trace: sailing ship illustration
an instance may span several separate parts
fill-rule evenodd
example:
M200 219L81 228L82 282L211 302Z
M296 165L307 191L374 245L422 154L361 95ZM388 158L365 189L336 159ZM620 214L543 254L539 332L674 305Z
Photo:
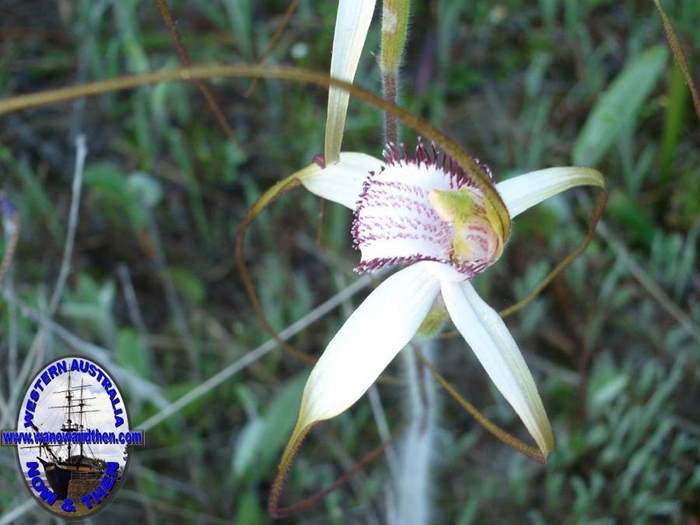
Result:
M93 490L99 485L107 468L107 462L95 456L89 444L78 443L74 444L69 441L62 445L52 445L44 443L32 445L24 448L38 448L39 452L37 459L41 462L49 485L60 501L70 497L76 499ZM82 380L80 386L72 386L70 372L68 372L67 388L53 393L62 395L66 404L48 407L52 409L60 409L64 410L63 422L60 428L60 432L71 433L80 432L86 430L86 413L101 411L89 409L88 401L96 399L95 397L85 397L85 391L87 387ZM31 424L35 432L41 431L36 425Z

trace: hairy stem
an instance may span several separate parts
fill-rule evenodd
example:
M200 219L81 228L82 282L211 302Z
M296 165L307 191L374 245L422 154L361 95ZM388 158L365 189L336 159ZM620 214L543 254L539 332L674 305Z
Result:
M385 100L393 104L398 101L399 70L406 43L408 21L410 10L410 0L383 0L383 5L381 39L381 53L379 63L382 76L383 95ZM390 112L385 111L384 115L386 143L398 144L399 134L396 116Z
M397 94L398 74L394 73L382 74L382 82L384 99L394 104L397 102ZM385 133L386 143L393 144L398 144L398 127L396 118L390 112L384 112Z

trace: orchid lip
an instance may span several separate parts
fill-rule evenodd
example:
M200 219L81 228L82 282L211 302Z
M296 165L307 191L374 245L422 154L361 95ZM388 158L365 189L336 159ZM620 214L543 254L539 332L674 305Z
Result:
M355 209L352 228L353 246L361 251L362 257L356 271L363 272L378 270L387 266L408 265L421 261L432 261L451 266L466 278L470 278L482 272L500 257L503 242L492 225L484 208L484 196L476 183L452 158L442 153L433 145L429 148L419 141L414 155L408 155L403 149L390 144L385 148L384 163L380 170L371 172L365 181ZM477 164L491 178L491 171L482 163Z

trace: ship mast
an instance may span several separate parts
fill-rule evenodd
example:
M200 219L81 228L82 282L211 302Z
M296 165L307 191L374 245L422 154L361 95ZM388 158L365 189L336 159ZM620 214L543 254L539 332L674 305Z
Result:
M70 433L81 431L85 428L85 413L90 412L99 412L99 410L85 410L88 400L96 399L96 397L85 397L84 392L86 386L83 379L80 386L73 387L71 372L68 372L67 383L67 389L57 391L53 394L65 394L65 404L57 406L50 406L51 409L65 409L65 419L59 430ZM68 440L67 447L68 454L65 459L67 461L71 458L72 448L72 440ZM46 449L58 463L62 460L52 452L49 447L44 445ZM84 457L84 444L79 442L80 458ZM35 432L40 430L33 425ZM77 390L80 390L80 395L75 394ZM24 448L34 448L32 445Z
M71 375L68 371L67 389L62 391L54 392L57 393L64 393L66 404L59 406L54 406L49 408L65 408L65 420L61 427L61 431L71 433L80 431L84 429L86 412L98 412L98 410L85 410L88 400L95 399L95 397L84 397L84 391L85 389L84 380L81 380L81 385L73 388ZM71 457L72 447L72 443L69 439L67 446L68 453L66 460ZM79 442L80 457L84 456L84 444ZM76 396L76 390L80 390L80 395Z
M66 410L66 423L62 427L62 431L66 432L70 432L73 430L72 417L72 404L73 394L71 390L71 375L68 371L68 381L66 395L66 403L67 401ZM67 459L71 457L71 450L72 446L69 440L67 449L68 451L67 455Z
M80 431L84 430L84 408L85 404L84 395L84 381L82 378L81 380L80 397L80 401L79 405L80 409L79 414L79 429ZM83 451L84 445L83 440L80 440L80 457L83 458Z

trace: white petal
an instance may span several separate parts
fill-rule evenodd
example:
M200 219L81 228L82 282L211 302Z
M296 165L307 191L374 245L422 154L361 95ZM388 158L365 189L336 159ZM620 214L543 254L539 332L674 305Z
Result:
M411 340L430 309L438 293L440 285L424 263L418 263L393 274L374 290L350 317L331 341L312 371L305 387L297 427L301 429L314 422L334 417L347 409L362 396L403 347Z
M375 0L340 0L337 13L332 53L330 73L331 77L351 82L353 81L375 7ZM349 93L340 89L332 87L329 90L325 145L325 157L327 164L331 164L337 160L340 152L349 98Z
M591 168L573 167L556 167L527 173L498 183L496 187L510 213L511 218L515 218L519 214L547 199L557 194L574 187L584 185L604 187L605 183L601 173Z
M343 205L351 209L355 208L364 183L370 171L379 170L383 161L362 153L342 152L339 161L324 168L312 169L311 165L298 178L307 190L323 198Z
M535 383L514 339L500 316L480 298L469 281L458 284L442 281L442 292L445 304L453 322L472 349L491 379L519 416L545 456L552 450L554 441L552 431Z

